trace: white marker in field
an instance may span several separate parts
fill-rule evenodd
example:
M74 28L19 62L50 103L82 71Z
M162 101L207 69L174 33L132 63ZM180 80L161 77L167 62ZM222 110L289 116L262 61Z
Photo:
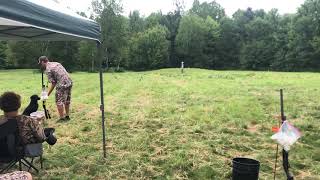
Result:
M184 62L181 62L181 73L185 72L184 71Z

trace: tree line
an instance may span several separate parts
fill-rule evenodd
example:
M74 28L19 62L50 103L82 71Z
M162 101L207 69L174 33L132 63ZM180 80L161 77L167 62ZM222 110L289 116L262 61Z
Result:
M134 70L138 71L164 68L179 67L183 60L186 67L213 69L256 70L289 71L320 71L320 0L307 0L300 6L295 14L280 14L276 8L267 12L261 9L255 10L251 8L236 11L231 18L227 16L223 7L215 1L199 3L199 0L194 0L192 7L187 11L179 0L174 0L175 10L165 14L160 11L153 13L146 17L140 15L140 11L133 11L127 16L122 15L122 4L117 0L92 0L93 13L88 18L95 19L102 27L102 43L104 58L103 66L117 71L128 70ZM0 42L0 69L17 68L36 68L36 59L42 54L60 62L69 70L95 71L98 64L96 57L97 51L95 43L90 41L70 42L56 42L52 41L38 42L22 42L11 41L7 42ZM81 11L80 15L87 17L85 13Z

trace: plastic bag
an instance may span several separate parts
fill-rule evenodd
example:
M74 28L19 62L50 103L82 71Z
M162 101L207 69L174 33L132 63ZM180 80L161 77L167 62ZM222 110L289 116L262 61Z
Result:
M29 115L32 117L38 118L42 118L45 117L45 113L42 111L37 111L32 113Z
M48 99L48 92L45 90L47 89L43 89L41 93L41 100L42 100L44 101Z
M301 137L301 134L297 128L296 128L287 121L284 121L280 128L278 132L272 136L271 135L271 139L273 139L277 141L283 148L284 150L289 151L291 146Z

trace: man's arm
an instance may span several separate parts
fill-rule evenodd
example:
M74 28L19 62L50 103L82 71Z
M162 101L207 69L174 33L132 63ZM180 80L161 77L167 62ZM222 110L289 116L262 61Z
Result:
M51 94L56 85L57 80L56 79L55 73L52 71L48 70L46 73L48 78L48 80L51 84L48 90L48 96Z
M51 83L51 84L48 91L48 96L51 94L56 85L56 83Z

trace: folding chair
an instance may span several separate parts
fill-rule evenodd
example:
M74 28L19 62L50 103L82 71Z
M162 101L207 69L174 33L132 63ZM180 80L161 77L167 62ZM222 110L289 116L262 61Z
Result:
M42 159L43 151L43 147L42 143L36 143L34 144L27 144L24 149L25 155L24 153L24 157L31 158L31 162L29 163L33 164L34 159L37 157L39 157L40 163L40 168L43 169L43 157ZM30 170L30 166L29 168L28 172Z
M1 148L0 155L0 163L6 164L2 169L1 167L0 173L2 173L7 171L13 167L16 163L19 163L19 169L21 172L22 168L22 164L28 168L28 172L31 168L33 169L38 173L39 171L32 163L25 159L26 155L25 150L26 152L26 150L25 146L22 146L21 143L17 121L14 119L9 119L8 121L3 124L0 125L0 150ZM41 158L41 168L42 166L42 156Z

